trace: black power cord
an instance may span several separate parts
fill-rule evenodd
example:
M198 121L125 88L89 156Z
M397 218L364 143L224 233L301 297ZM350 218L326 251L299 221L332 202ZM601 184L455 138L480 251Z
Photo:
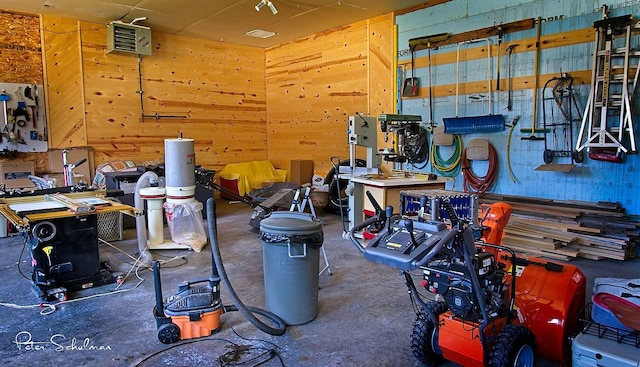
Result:
M404 154L410 164L414 165L424 163L421 167L415 167L419 169L425 168L428 163L429 149L427 130L417 125L417 130L405 136Z

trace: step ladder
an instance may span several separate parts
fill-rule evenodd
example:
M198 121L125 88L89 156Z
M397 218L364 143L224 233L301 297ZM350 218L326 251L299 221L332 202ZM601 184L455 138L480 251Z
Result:
M595 47L593 58L592 84L577 140L576 151L580 152L586 149L591 159L620 162L624 153L636 153L636 147L632 113L632 103L635 90L638 83L638 72L640 68L640 50L638 46L639 23L630 15L608 18L605 11L604 19L594 22L593 26L596 30Z
M294 195L290 208L290 211L306 212L305 211L308 203L312 218L317 219L316 213L310 197L311 188L310 185L304 185L297 188ZM324 266L319 272L319 276L326 270L330 276L332 273L326 253L325 247L324 245L320 247L320 250L324 260Z

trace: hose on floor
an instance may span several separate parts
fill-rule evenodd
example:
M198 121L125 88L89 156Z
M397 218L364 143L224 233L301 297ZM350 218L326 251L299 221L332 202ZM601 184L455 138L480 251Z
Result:
M278 336L283 335L286 330L286 324L280 317L266 310L245 306L233 288L225 271L218 245L217 234L217 229L215 209L215 202L213 198L208 198L206 204L208 229L211 245L212 259L222 282L227 288L229 295L233 302L234 306L224 306L225 311L238 311L254 326L264 332L271 335ZM276 328L264 323L254 316L254 313L259 314L276 324Z

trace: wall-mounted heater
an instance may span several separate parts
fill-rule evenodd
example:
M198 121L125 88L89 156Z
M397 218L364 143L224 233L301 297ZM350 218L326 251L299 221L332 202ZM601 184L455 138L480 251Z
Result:
M116 52L114 51L144 55L151 55L151 31L149 27L123 23L118 21L113 21L107 27L107 53Z

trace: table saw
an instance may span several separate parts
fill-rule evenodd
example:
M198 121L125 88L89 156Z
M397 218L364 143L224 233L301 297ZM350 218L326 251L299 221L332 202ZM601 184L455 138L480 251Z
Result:
M137 216L139 211L132 207L106 198L104 191L87 191L74 193L38 195L0 199L0 213L25 237L32 260L31 281L39 297L45 301L54 300L62 301L67 299L67 292L76 291L115 282L122 279L121 275L112 272L107 264L100 261L98 245L98 214L116 212L132 216Z

